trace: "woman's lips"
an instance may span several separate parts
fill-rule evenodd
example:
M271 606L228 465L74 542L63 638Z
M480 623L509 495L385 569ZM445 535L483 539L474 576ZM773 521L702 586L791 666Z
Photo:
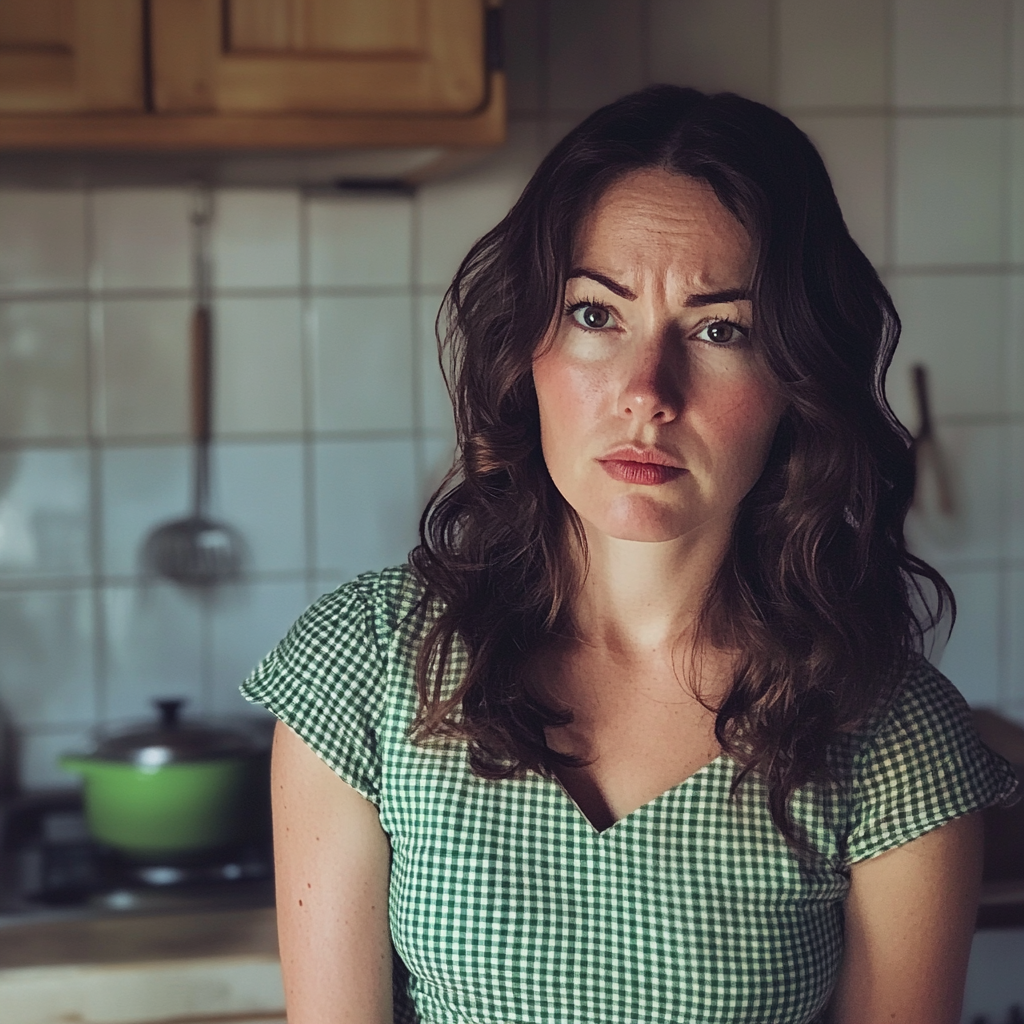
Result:
M643 462L617 458L599 460L601 466L612 478L623 482L646 485L664 484L682 475L686 470L681 468L652 462Z

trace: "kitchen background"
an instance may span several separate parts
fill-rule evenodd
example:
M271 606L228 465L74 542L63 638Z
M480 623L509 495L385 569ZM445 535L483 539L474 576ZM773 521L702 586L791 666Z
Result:
M291 190L218 190L213 231L216 367L214 512L241 530L251 553L246 579L202 600L144 575L139 547L153 525L188 511L190 457L188 443L189 191L185 188L80 188L0 191L0 703L17 737L18 777L25 788L66 785L56 755L86 745L95 725L146 715L153 696L185 696L197 713L253 713L237 694L238 684L310 601L363 570L403 561L414 541L420 507L450 460L453 430L435 355L433 323L445 286L468 246L506 212L547 147L593 108L651 81L732 90L777 106L811 134L829 165L851 230L891 287L906 328L889 380L890 401L905 423L916 428L908 367L923 360L930 370L937 427L956 483L957 513L951 523L920 516L912 525L914 543L946 573L960 601L960 619L941 666L970 701L1024 719L1024 248L1024 0L507 0L506 43L511 115L508 145L470 170L406 194L327 195Z

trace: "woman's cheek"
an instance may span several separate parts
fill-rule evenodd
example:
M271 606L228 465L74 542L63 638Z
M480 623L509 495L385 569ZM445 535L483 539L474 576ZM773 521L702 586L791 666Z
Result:
M608 386L609 371L606 362L574 358L573 352L561 348L550 350L534 362L534 383L540 411L542 432L551 442L555 441L554 435L568 437L584 433L588 424L597 420Z
M766 457L784 407L784 401L766 382L757 377L746 377L708 388L705 392L701 418L709 431L717 437L721 448L740 454L744 453L756 458ZM691 405L691 414L695 412Z

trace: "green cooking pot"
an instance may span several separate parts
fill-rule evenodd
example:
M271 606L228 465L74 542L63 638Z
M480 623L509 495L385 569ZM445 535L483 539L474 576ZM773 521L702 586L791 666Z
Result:
M180 722L181 700L155 702L161 714L159 723L113 736L100 743L93 755L66 755L59 760L63 769L83 775L85 812L91 835L98 841L138 860L159 860L201 853L239 841L246 824L244 813L257 764L256 752L247 737L230 730Z

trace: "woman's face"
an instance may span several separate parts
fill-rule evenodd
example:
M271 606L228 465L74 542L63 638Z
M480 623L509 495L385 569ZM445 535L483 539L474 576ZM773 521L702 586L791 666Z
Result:
M594 530L617 539L654 542L729 535L738 505L760 476L784 405L750 343L751 303L748 294L752 265L751 242L745 231L703 182L661 170L636 171L612 186L580 229L562 311L539 346L533 364L544 458L555 486L580 517L589 536Z

